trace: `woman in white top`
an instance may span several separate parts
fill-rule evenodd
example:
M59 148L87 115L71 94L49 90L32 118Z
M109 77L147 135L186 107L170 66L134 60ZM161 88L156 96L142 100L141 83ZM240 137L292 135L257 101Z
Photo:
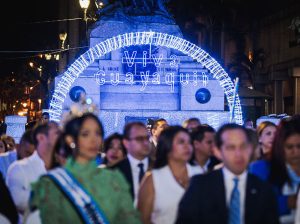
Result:
M138 199L138 209L141 214L143 223L166 224L175 222L176 218L178 205L187 187L188 187L190 178L194 173L188 162L192 154L192 147L190 137L187 130L179 126L170 126L162 132L158 140L156 160L153 170L145 175L140 188Z

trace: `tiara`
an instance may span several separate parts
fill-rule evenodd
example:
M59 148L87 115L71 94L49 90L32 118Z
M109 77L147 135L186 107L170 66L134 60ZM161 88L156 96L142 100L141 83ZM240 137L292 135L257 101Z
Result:
M80 98L78 102L71 105L69 111L64 113L62 117L62 123L63 125L74 118L80 117L87 113L92 113L98 117L99 111L97 107L93 102L92 98L87 98L85 94L81 94Z

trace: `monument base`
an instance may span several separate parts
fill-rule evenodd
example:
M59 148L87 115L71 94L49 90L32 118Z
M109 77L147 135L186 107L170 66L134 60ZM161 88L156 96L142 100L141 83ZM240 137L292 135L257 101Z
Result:
M230 114L228 111L156 111L158 110L152 111L148 111L126 110L101 110L99 117L101 121L105 121L103 125L104 125L105 137L115 132L123 133L123 129L126 123L132 121L137 121L146 122L147 118L152 118L156 119L159 118L163 118L167 120L170 125L181 125L186 120L192 117L199 118L202 124L208 124L215 128L215 129L219 128L223 124L229 122Z

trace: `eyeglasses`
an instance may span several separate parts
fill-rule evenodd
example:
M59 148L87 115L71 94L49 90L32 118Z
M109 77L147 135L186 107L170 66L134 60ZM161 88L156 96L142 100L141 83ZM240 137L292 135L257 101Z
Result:
M147 136L136 136L138 137L130 138L128 139L130 140L134 140L138 142L140 142L149 141L149 137Z

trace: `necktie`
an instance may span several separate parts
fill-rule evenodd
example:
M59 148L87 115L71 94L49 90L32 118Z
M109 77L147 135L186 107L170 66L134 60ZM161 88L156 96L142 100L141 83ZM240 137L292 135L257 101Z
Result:
M140 183L143 177L145 172L144 171L144 164L143 163L139 163L138 166L140 170L139 173L139 183Z
M233 179L234 183L234 187L231 194L229 210L229 224L240 224L241 222L240 205L240 193L238 189L238 178L235 178Z

